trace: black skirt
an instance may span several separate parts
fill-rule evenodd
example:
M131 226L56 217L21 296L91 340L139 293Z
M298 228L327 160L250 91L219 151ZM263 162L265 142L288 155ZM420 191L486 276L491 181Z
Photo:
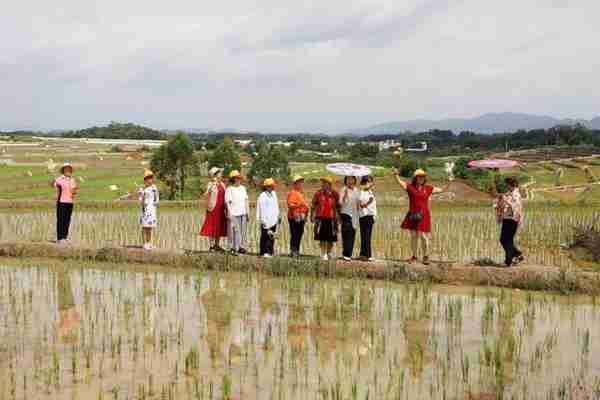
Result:
M314 238L316 241L327 242L334 243L332 242L337 242L337 232L338 228L336 219L322 218L317 218L315 223L314 232Z

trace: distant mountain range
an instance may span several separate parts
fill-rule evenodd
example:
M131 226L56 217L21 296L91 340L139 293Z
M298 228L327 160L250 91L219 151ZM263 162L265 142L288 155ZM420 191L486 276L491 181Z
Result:
M366 128L358 130L354 130L353 133L362 135L385 134L395 134L401 132L408 131L421 132L435 129L446 130L451 130L457 134L463 131L471 131L479 133L491 133L514 132L521 129L529 130L534 129L547 129L557 125L574 125L578 123L583 125L591 129L600 129L600 116L590 120L578 119L558 119L553 117L516 113L488 113L475 118L465 119L460 118L436 120L427 120L423 119L391 122L379 124Z

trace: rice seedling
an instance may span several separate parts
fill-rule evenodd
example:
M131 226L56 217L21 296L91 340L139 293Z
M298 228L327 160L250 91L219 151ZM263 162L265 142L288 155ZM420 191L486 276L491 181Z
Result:
M2 260L0 271L0 333L4 339L0 347L0 360L7 359L6 367L0 370L0 398L33 398L51 395L58 399L74 398L75 387L82 396L113 399L308 398L477 398L478 394L491 394L496 398L545 398L546 393L570 392L574 386L567 378L576 370L584 376L581 384L591 392L596 389L592 372L600 367L600 360L589 355L599 350L595 333L599 320L591 299L573 300L559 295L551 297L506 290L443 289L431 284L396 284L388 282L367 282L356 279L329 279L291 275L277 278L259 273L176 271L135 269L70 262L71 271L63 263L15 260Z

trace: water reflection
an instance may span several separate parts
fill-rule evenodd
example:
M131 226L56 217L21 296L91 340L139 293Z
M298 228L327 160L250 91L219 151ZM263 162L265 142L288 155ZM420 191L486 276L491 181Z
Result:
M599 349L597 307L587 299L480 289L452 291L442 287L397 285L371 282L290 278L277 279L257 274L198 273L194 274L123 272L90 269L66 270L61 267L39 268L0 268L0 334L4 339L0 351L0 398L10 398L13 389L17 399L51 395L55 398L147 398L283 398L472 398L499 393L510 398L545 398L551 392L578 384L577 376L583 376L591 391L600 369L600 360L590 355ZM46 317L58 310L57 319Z

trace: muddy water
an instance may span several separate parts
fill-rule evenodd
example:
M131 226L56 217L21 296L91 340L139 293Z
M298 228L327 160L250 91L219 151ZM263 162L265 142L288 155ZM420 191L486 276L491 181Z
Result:
M274 278L258 274L141 272L108 270L89 265L84 268L67 269L61 263L26 267L0 266L0 399L344 399L456 399L509 398L526 399L567 398L593 398L600 374L600 307L590 298L485 289L406 285L348 280L319 280L303 278Z

